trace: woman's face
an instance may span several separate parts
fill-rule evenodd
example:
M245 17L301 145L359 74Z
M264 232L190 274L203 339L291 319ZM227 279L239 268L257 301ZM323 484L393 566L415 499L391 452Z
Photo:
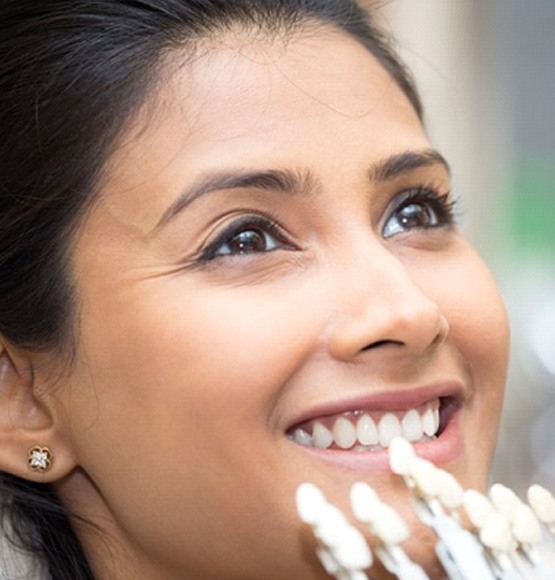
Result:
M376 426L383 441L403 427L417 439L419 453L454 473L465 486L483 487L491 460L502 399L508 335L504 310L488 271L463 238L452 216L449 172L441 156L434 151L408 99L366 49L339 33L327 31L284 43L230 37L172 75L140 115L110 160L98 199L89 212L73 245L73 270L79 306L77 355L73 371L55 393L67 415L67 434L80 467L59 488L70 506L112 531L111 547L118 570L140 571L139 578L181 578L272 579L320 577L295 508L295 489L304 480L318 484L330 500L346 509L350 484L358 479L372 483L382 498L408 514L408 502L399 481L387 471L384 447L361 452L353 439L357 424L362 442ZM105 560L105 540L83 532L84 541L97 566ZM423 425L427 430L436 408L442 417L439 436L421 436ZM431 550L421 540L412 540L414 556L431 560Z

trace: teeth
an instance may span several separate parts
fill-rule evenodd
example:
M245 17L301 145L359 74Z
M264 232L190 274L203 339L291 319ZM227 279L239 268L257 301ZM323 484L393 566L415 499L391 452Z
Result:
M355 428L351 421L344 417L341 417L336 420L333 430L333 437L336 444L343 449L348 449L352 447L357 440L357 433Z
M379 442L379 435L377 427L373 419L368 414L364 414L358 421L356 431L358 441L363 445L377 445Z
M381 447L388 447L392 439L401 435L401 426L397 417L392 413L386 413L380 420L378 424L378 429Z
M422 417L422 426L424 434L428 436L433 436L437 431L435 418L433 410L430 408L428 408Z
M293 434L293 440L297 443L301 445L308 446L312 446L313 441L311 435L301 428L296 428Z
M420 416L416 410L412 409L405 414L401 422L402 436L406 438L410 442L414 442L418 441L422 438L423 434L422 420L421 420Z
M430 404L424 410L410 409L403 413L397 412L387 412L378 420L372 417L369 413L351 412L338 417L334 421L327 419L313 422L311 426L300 426L296 428L289 434L289 438L298 444L304 446L327 449L333 446L340 449L358 451L370 451L378 449L388 448L392 440L399 436L412 443L426 441L435 436L439 429L439 411L434 405Z
M320 448L327 448L331 446L333 442L333 433L322 424L317 421L314 425L312 434L313 442L314 446Z

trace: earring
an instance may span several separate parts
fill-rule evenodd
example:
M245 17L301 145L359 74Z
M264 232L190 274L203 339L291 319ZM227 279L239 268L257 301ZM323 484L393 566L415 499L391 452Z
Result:
M48 471L51 467L53 459L53 455L49 447L36 445L28 450L27 456L29 468L33 471L37 471L43 473Z

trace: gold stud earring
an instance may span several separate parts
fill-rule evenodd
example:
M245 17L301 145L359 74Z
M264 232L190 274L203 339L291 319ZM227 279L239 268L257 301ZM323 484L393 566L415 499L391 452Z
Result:
M51 451L48 447L36 445L28 450L27 456L29 468L33 471L36 471L44 473L50 469L53 461L53 455Z

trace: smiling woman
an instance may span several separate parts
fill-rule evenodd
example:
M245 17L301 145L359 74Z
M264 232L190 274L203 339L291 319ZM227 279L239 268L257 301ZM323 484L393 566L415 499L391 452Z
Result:
M432 536L410 516L409 498L387 467L387 446L399 434L413 442L418 454L451 472L466 486L484 488L493 454L504 388L508 335L504 309L489 273L457 228L448 164L428 141L418 97L405 71L366 13L352 0L151 0L12 0L0 6L0 340L0 451L5 521L14 542L36 555L41 579L303 579L327 577L308 548L310 537L297 519L294 502L297 486L308 478L342 507L350 484L365 479L409 519L414 531L406 549L434 577L443 577L434 556ZM389 577L377 564L371 578Z

